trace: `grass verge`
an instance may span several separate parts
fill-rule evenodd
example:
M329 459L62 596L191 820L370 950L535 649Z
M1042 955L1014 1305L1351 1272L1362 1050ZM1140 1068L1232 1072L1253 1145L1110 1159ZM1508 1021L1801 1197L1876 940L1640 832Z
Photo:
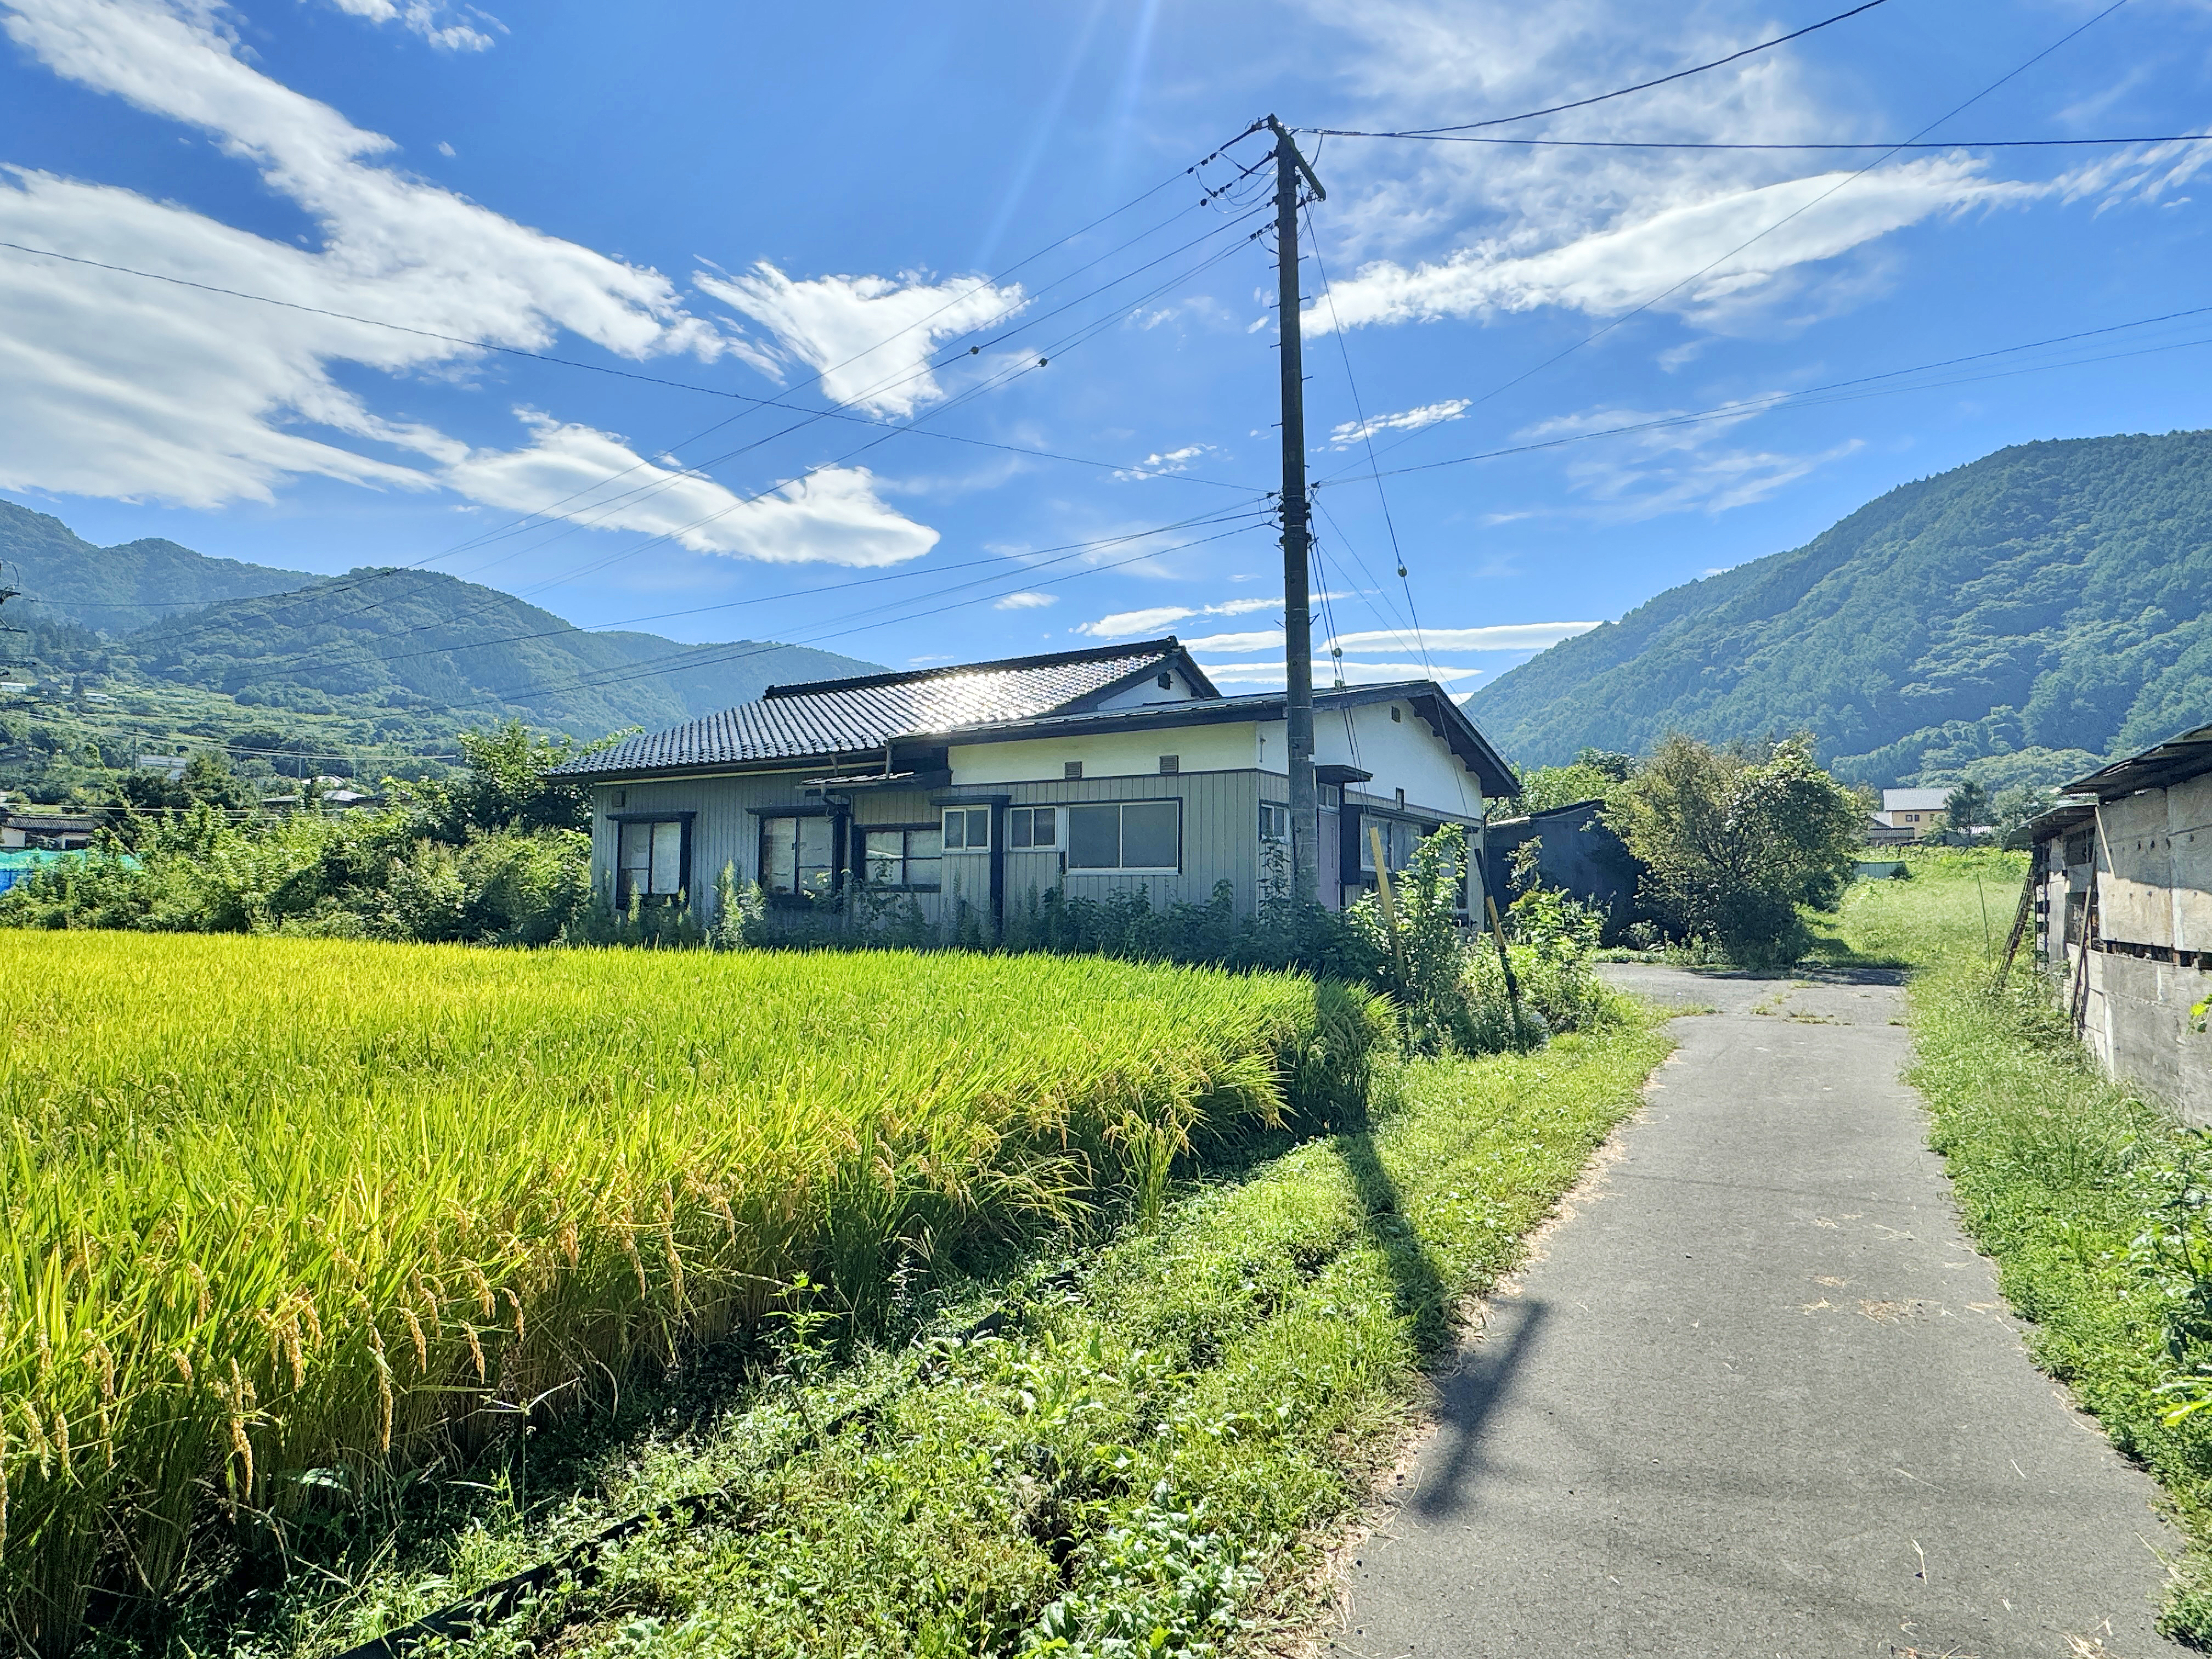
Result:
M2157 1106L2101 1077L2028 963L2016 964L2008 992L1992 995L1990 941L2001 952L2024 866L2018 854L1917 854L1909 881L1862 884L1846 902L1842 934L1856 951L1899 955L1918 965L1909 992L1917 1055L1911 1076L1933 1114L1932 1146L1945 1156L1967 1231L1997 1265L2005 1297L2027 1321L2033 1357L2100 1420L2116 1446L2158 1479L2191 1547L2169 1591L2161 1628L2195 1646L2212 1645L2212 1412L2167 1421L2173 1397L2157 1391L2179 1374L2166 1347L2167 1320L2196 1288L2169 1251L2150 1249L2144 1241L2168 1229L2204 1155L2201 1141Z
M534 1504L505 1475L472 1521L396 1564L358 1564L343 1588L331 1577L269 1591L242 1626L218 1629L207 1607L172 1632L171 1648L311 1658L364 1638L669 1498L714 1488L726 1497L710 1517L654 1529L610 1551L589 1587L564 1584L464 1646L473 1654L647 1655L1209 1655L1248 1646L1313 1613L1313 1583L1328 1529L1353 1511L1411 1409L1421 1369L1451 1338L1458 1308L1518 1263L1526 1238L1625 1115L1668 1043L1652 1016L1625 1008L1616 1024L1526 1055L1417 1062L1388 1076L1365 1121L1322 1139L1263 1139L1240 1170L1183 1187L1152 1224L1070 1259L1036 1258L994 1297L1006 1310L997 1329L963 1341L942 1334L974 1321L975 1288L916 1306L911 1337L825 1368L804 1320L785 1326L782 1364L696 1413L671 1412L587 1457L554 1500Z

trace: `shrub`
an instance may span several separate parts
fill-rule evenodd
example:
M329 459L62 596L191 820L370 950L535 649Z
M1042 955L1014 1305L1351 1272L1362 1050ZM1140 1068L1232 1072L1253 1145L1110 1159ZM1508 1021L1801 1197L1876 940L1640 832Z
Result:
M1753 967L1794 960L1810 945L1796 907L1833 909L1848 882L1859 845L1860 809L1850 793L1813 762L1809 737L1754 749L1717 749L1679 734L1663 743L1646 764L1613 795L1606 816L1644 868L1638 896L1676 938L1716 941L1735 961Z

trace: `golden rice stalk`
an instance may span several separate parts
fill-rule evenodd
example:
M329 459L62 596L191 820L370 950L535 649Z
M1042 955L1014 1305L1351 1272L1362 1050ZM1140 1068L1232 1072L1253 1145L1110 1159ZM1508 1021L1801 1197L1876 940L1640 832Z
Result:
M465 1335L479 1381L483 1382L487 1378L487 1367L485 1356L476 1329L472 1325L464 1323L462 1328Z
M403 1304L398 1308L400 1316L407 1327L415 1352L417 1374L427 1373L428 1369L427 1340L423 1329L414 1311Z

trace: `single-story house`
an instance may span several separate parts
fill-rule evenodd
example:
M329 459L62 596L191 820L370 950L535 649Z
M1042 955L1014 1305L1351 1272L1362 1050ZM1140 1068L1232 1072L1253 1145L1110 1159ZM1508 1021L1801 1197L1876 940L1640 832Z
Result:
M1009 903L1054 887L1076 899L1145 888L1154 905L1206 901L1224 880L1248 915L1288 872L1287 732L1283 694L1224 696L1174 637L1125 645L770 688L757 700L659 733L640 736L554 769L591 785L593 880L615 904L684 902L701 921L712 920L716 877L726 867L782 905L805 906L853 881L914 899L931 924L1000 923ZM1443 687L1422 679L1316 693L1316 760L1322 805L1317 866L1322 902L1338 906L1373 885L1376 838L1389 869L1404 868L1419 837L1447 823L1477 824L1486 802L1516 788L1512 770Z
M2212 725L2194 729L2067 786L2069 800L2039 817L2027 829L2033 848L2033 908L2037 951L2057 980L2081 1034L2106 1071L2158 1095L2194 1126L2212 1125L2212 1036L2196 1030L2191 1010L2212 994Z
M1917 839L1945 825L1951 791L1948 788L1899 788L1882 791L1882 809L1872 816L1875 827L1906 832L1907 838Z
M0 849L40 848L52 850L76 850L89 846L100 826L98 819L89 817L17 812L0 820Z

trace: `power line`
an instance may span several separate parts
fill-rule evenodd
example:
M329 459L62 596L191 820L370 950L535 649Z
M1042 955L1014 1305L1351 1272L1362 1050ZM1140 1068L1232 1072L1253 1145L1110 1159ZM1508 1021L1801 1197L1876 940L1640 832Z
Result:
M1550 449L1582 441L1802 407L1935 389L2032 373L2041 373L2212 343L2212 336L2043 364L2036 364L1936 382L1858 392L1845 398L1820 395L1869 386L1875 383L2146 325L2127 324L1898 370L1713 406L1708 409L1511 446L1482 453L1389 470L1381 476L1396 477ZM2204 313L2212 307L2200 307L2145 323ZM1364 475L1340 474L1327 483L1355 482Z
M1505 117L1423 130L1419 134L1405 133L1386 135L1394 137L1424 136L1474 131L1579 109L1646 90L1717 69L1799 39L1875 9L1887 0L1865 0L1863 3L1801 28L1742 49L1724 57L1598 95ZM1301 131L1320 133L1328 130L1308 128Z
M526 356L540 357L544 361L600 372L625 375L629 378L653 381L656 383L707 394L739 398L750 404L755 410L763 407L781 407L810 413L815 418L823 418L823 412L805 411L803 406L785 404L774 400L745 398L744 394L726 392L720 389L697 386L692 383L670 380L661 377L644 376L632 372L611 369L603 365L590 364L528 351L517 348L496 345L488 342L465 340L459 337L439 334L434 331L407 328L404 325L382 322L376 319L353 318L334 312L322 312L323 314L368 325L391 328L453 343L472 345L483 349ZM1054 249L1077 239L1167 188L1178 179L1196 174L1202 168L1222 156L1228 149L1258 129L1259 124L1255 123L1226 142L1199 161L1172 174L1127 202L1092 221L1088 224L1009 266L996 276L987 279L988 285L994 288L1013 274ZM298 310L318 312L319 308L274 299L269 296L247 294L243 291L217 288L213 285L198 283L161 273L149 272L59 253L52 250L35 249L11 243L0 243L0 246L21 252L35 254L70 263L96 267L140 276L151 280L168 282L185 286L204 288L211 291ZM937 310L908 325L845 360L843 363L830 366L818 372L826 374L891 343L958 301L956 296ZM1193 210L1187 207L1141 235L1085 263L1047 286L1050 287L1100 263L1145 238L1158 232ZM543 513L612 482L611 477L570 493L551 503L538 514L529 514L506 531L496 533L504 535L526 527L531 519L543 516ZM471 538L455 546L415 562L411 566L397 568L401 570L421 568L473 544L480 544L484 538L480 536ZM355 581L339 584L337 591L360 586L395 572L392 567L367 573ZM966 442L1019 453L1019 447L991 444L988 441L969 439L959 435L932 432L927 435L945 437L951 441ZM730 422L726 419L682 442L688 443ZM1194 482L1217 483L1217 481L1200 479L1190 474L1179 473L1167 476L1190 477ZM333 589L331 584L319 584L321 596L327 597ZM1198 205L1204 205L1212 200L1217 192L1209 191ZM630 472L646 463L641 461L623 471ZM1040 458L1053 459L1048 452L1036 452ZM897 430L911 429L912 422L905 426L893 427ZM882 390L880 382L878 386L868 388L871 392ZM1144 471L1140 469L1116 468L1120 471ZM620 477L623 473L617 473L612 477ZM1009 313L1000 313L1001 318Z
M1301 132L1346 138L1395 139L1506 146L1667 151L1765 151L1790 152L1938 150L2134 146L2212 140L2212 133L2072 138L1879 142L1804 142L1792 143L1571 139L1540 138L1510 136L1468 136L1428 131L1374 131L1326 128L1302 128Z
M1322 283L1324 298L1331 316L1332 331L1337 341L1363 442L1366 448L1371 470L1376 468L1372 432L1365 417L1344 334L1334 308L1333 291L1319 248L1319 237L1312 233L1312 218L1310 204L1305 211L1317 270ZM1403 586L1408 613L1412 620L1417 645L1424 665L1433 678L1434 670L1419 622L1417 607L1411 591L1408 568L1399 542L1381 474L1376 470L1374 482L1393 551L1397 574Z
M1890 150L1769 224L1736 246L1580 339L1472 400L1469 406L1486 402L1597 341L1703 276L1875 169L1901 146L1893 146ZM2126 4L2128 0L2112 0L2109 5L1912 135L1914 142L1982 100ZM1393 449L1419 434L1412 433L1384 448Z

